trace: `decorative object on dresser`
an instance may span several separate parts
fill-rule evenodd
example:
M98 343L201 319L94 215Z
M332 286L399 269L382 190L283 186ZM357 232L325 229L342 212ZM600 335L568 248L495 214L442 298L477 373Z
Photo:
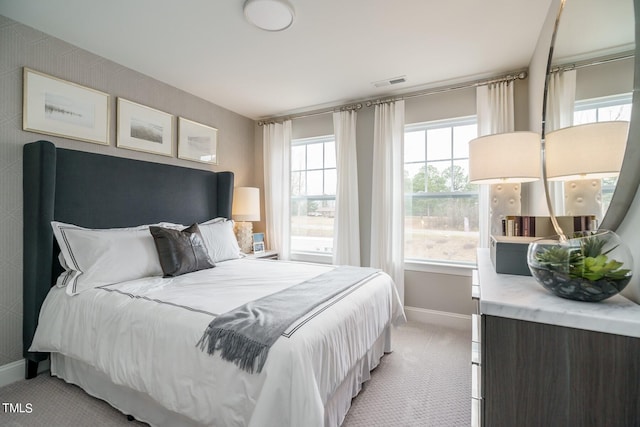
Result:
M562 241L545 239L532 242L529 246L527 257L529 267L532 274L542 286L560 297L582 301L595 302L601 301L622 291L632 278L633 264L632 256L626 245L624 245L617 234L606 230L578 233L573 238Z
M500 235L502 228L501 224L503 219L510 215L521 215L520 190L520 183L536 181L540 178L540 168L539 159L540 139L539 134L532 132L509 132L479 137L469 142L469 182L475 184L492 184L490 198L490 234Z
M23 95L23 130L62 137L105 145L109 145L109 95L105 93L73 83L62 80L28 68L24 67L23 76L24 80Z
M602 219L602 179L619 175L624 155L629 127L629 123L625 121L607 121L567 127L546 134L546 159L547 177L549 181L565 181L564 214L573 216L578 215L595 215L600 223Z
M217 129L180 117L178 119L178 158L216 165L218 164L217 149Z
M537 181L540 177L539 155L540 139L536 132L509 132L497 134L487 135L469 141L469 181L474 184L496 184L491 186L490 203L490 243L495 266L509 266L506 272L512 274L527 274L526 263L526 249L513 253L504 249L510 249L519 248L519 245L505 244L498 251L498 243L494 237L504 234L513 236L515 232L514 221L510 221L507 226L508 218L515 218L521 216L520 191L520 183ZM511 230L511 233L504 233L503 228Z
M121 98L117 98L117 147L173 157L173 115Z
M241 251L245 253L251 253L253 249L252 233L253 229L252 221L260 221L260 199L259 188L251 187L235 187L233 196L232 217L236 223L236 227L235 231Z

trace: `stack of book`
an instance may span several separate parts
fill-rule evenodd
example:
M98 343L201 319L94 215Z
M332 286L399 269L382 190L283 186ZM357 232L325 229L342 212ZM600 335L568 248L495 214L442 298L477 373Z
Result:
M507 216L502 222L502 236L509 236L534 237L548 237L557 234L553 227L550 217L530 216ZM585 215L583 216L562 216L556 217L559 225L567 236L575 232L597 230L597 221L595 215Z

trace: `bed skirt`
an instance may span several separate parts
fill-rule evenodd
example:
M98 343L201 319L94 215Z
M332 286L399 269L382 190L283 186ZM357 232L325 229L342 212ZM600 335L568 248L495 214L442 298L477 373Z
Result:
M105 401L124 414L134 416L137 420L145 422L155 427L202 427L202 425L187 416L166 409L146 394L132 389L128 387L112 383L106 375L98 371L90 365L59 353L51 353L51 374L83 389L87 394ZM362 384L370 379L370 371L377 367L383 355L391 351L390 334L390 328L388 325L366 354L351 369L345 378L325 404L325 427L337 427L341 425L351 405L351 400L362 390Z

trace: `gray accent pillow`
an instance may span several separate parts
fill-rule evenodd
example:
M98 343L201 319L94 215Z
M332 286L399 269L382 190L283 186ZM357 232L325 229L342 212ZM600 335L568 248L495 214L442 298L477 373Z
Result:
M209 257L197 224L194 224L183 230L179 230L153 226L149 227L149 230L154 239L161 267L165 277L173 277L195 271L211 268L215 266Z

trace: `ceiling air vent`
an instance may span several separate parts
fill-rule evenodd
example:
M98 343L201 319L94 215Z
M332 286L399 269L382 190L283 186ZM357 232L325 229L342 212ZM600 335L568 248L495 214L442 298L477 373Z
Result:
M371 83L376 87L383 87L392 85L406 82L406 76L398 76L400 77L395 77L378 81Z

